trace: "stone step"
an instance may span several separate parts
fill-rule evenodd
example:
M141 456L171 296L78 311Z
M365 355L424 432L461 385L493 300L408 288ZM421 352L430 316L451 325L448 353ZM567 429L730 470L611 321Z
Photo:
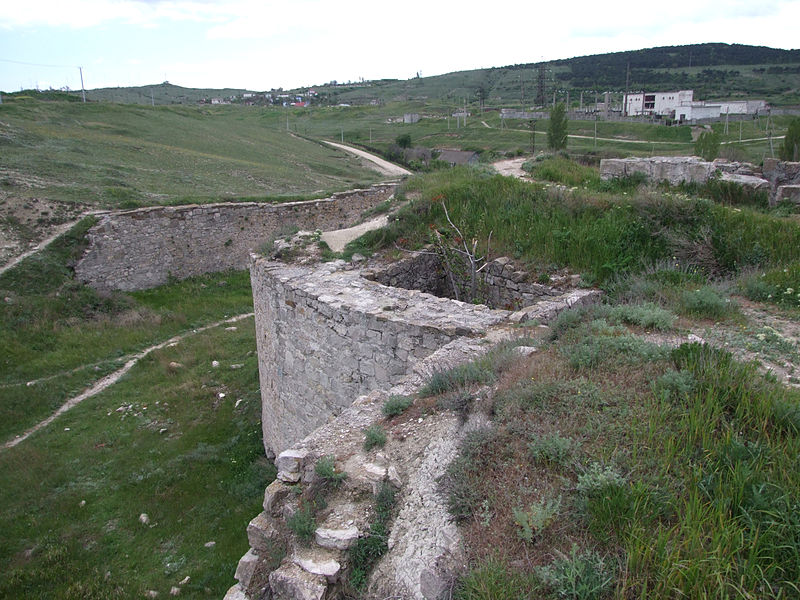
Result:
M271 573L269 577L269 582L273 600L324 600L328 588L328 582L324 576L310 573L291 561L284 561L279 568Z
M309 548L296 548L291 559L294 563L312 575L320 575L326 578L329 583L335 583L341 570L341 557L340 552L318 547L313 547Z
M358 539L360 532L368 529L371 510L371 502L345 503L336 506L319 525L315 532L315 541L318 546L332 550L346 550Z

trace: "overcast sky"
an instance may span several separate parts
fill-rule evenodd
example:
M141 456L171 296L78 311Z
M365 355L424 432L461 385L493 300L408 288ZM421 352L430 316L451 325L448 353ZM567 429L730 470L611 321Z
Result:
M419 71L425 76L456 71L658 46L711 42L742 43L788 49L799 46L800 0L730 0L726 1L678 0L658 4L629 1L540 0L488 2L345 0L285 0L281 2L244 0L5 0L0 10L0 90L13 91L23 88L81 88L78 67L82 65L86 88L147 85L166 81L186 87L267 89L293 87L347 80L412 77Z

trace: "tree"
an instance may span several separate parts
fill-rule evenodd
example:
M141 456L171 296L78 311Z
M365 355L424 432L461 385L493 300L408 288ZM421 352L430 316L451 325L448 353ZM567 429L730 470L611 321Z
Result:
M566 106L562 103L558 103L551 111L547 135L548 139L548 147L553 150L557 151L565 149L567 145L567 132L568 122L566 112Z
M404 149L410 148L412 143L410 134L403 134L398 136L395 141L397 145Z
M700 156L705 160L712 161L719 155L720 141L719 136L716 132L710 131L706 131L701 133L695 143L695 153Z
M787 161L800 161L800 118L794 118L789 124L788 129L779 152L780 160Z

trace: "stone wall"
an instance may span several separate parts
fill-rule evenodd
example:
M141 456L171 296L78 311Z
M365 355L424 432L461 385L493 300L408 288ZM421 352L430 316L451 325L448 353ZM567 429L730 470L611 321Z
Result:
M764 160L763 172L771 187L770 202L773 205L785 200L797 202L800 202L800 162L787 162L772 158L768 158Z
M436 297L419 291L389 287L364 279L357 271L345 269L343 260L311 268L288 265L253 256L251 268L262 399L262 424L265 446L270 454L277 454L338 415L359 395L388 387L406 377L413 364L458 337L480 336L490 326L508 318L511 313Z
M528 281L529 276L527 272L516 267L509 257L500 257L490 262L478 275L477 298L490 307L514 310L562 295L563 291L555 288ZM415 254L405 259L391 264L384 268L371 270L364 273L365 277L389 286L421 290L436 296L454 298L453 288L442 265L442 259L438 254L425 252ZM466 279L463 275L458 279L457 285L462 292L470 287ZM465 260L462 272L466 272L468 267Z
M242 269L247 267L250 254L271 238L292 227L310 230L340 229L355 224L362 212L384 201L393 194L396 185L384 184L365 189L339 193L325 199L281 204L253 203L228 203L148 208L104 214L89 232L89 246L76 268L76 278L100 290L117 289L127 291L148 288L165 283L171 275L180 279L195 275L234 268Z

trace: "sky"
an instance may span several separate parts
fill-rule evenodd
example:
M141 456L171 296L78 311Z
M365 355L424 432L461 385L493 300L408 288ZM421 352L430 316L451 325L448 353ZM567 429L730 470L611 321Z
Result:
M800 47L796 24L800 22L800 0L730 0L726 1L678 0L660 4L623 0L612 2L575 0L559 1L449 2L445 0L282 0L6 0L0 8L0 90L7 92L33 88L81 88L80 66L86 88L150 85L165 81L185 87L264 90L317 85L334 80L341 82L387 78L405 79L457 71L651 47L711 42L738 43L788 49Z

